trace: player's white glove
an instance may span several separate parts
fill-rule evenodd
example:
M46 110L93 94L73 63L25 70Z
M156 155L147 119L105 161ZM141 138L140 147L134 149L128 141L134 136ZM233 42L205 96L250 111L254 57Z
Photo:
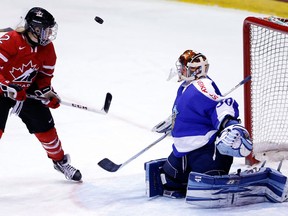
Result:
M217 137L215 144L220 153L224 155L229 155L235 157L245 157L249 155L251 153L252 149L252 143L250 140L249 134L247 130L242 126L239 124L234 124L224 128L219 137Z
M45 100L41 100L42 103L50 108L56 109L57 108L60 106L61 99L60 98L57 94L50 85L49 87L44 88L40 90L36 90L35 93L37 96L41 97L46 98Z
M153 133L154 132L161 133L169 133L172 129L172 115L171 115L165 120L160 122L152 128Z

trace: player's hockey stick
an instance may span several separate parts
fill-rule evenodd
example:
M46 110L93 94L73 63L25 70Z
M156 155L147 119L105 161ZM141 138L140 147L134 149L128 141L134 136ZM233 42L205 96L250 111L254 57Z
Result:
M73 102L69 102L61 100L60 104L61 104L72 107L80 109L89 111L100 114L107 114L109 110L112 99L112 94L108 92L106 95L104 105L102 108L103 109L98 109L87 106L82 104L78 104ZM27 95L28 98L39 100L46 100L48 99L44 97L40 97L35 95Z
M100 114L107 114L109 110L111 104L112 98L112 94L108 92L106 95L104 105L101 110L99 109L93 108L85 105L79 104L72 102L65 101L61 100L60 104L61 104L72 107L80 109L89 111ZM48 100L47 98L39 96L28 94L27 93L27 98L38 100ZM3 91L7 90L8 86L0 82L0 88ZM6 89L3 89L4 88Z
M98 165L105 170L110 172L114 172L118 171L118 170L126 165L135 159L149 149L169 135L171 133L165 133L165 134L153 142L145 148L136 154L126 161L121 164L116 164L109 159L107 158L105 158L98 162Z
M4 28L0 29L0 32L9 32L14 30L10 27L6 27L8 28Z

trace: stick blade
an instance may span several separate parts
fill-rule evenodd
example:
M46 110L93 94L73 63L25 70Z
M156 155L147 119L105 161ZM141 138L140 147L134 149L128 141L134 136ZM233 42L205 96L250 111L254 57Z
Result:
M105 101L103 109L105 112L106 113L108 113L111 103L112 99L112 94L108 92L106 95Z
M103 169L110 172L115 172L120 168L122 164L118 165L113 162L107 158L106 158L102 159L102 160L98 162L98 165Z

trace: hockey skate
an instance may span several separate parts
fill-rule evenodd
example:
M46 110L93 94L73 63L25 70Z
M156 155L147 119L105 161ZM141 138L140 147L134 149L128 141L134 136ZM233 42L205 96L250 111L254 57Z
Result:
M64 174L64 175L68 180L81 181L82 176L79 170L70 165L70 157L67 153L61 161L53 161L54 167L56 170Z
M184 190L172 190L164 189L163 192L163 196L166 197L176 199L181 199L186 197L186 191Z

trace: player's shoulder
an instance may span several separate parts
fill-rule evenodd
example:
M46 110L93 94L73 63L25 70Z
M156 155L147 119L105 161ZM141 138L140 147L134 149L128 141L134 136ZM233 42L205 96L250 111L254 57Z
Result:
M55 50L53 42L50 42L50 43L44 46L39 46L43 51L51 53L55 53Z
M54 46L52 42L51 42L45 46L38 46L38 51L39 55L45 56L43 57L46 58L49 56L49 58L54 59L56 58L56 54Z
M22 34L17 32L14 30L9 32L8 32L5 34L1 36L1 43L3 43L13 41L13 43L17 42L22 40Z
M21 47L23 47L27 46L27 44L22 34L15 31L11 31L9 32L8 32L2 36L0 41L1 49L6 51L7 52L11 54L16 54Z
M45 48L50 49L54 50L54 43L52 41L45 46L43 47L47 47Z
M221 96L219 94L217 90L216 92L215 85L215 84L213 80L208 77L204 78L203 78L193 81L193 83L194 87L200 92L207 97L213 100L219 100Z
M210 78L206 77L204 78L198 79L193 81L192 83L196 88L202 92L213 91L214 91L213 83L214 83Z

